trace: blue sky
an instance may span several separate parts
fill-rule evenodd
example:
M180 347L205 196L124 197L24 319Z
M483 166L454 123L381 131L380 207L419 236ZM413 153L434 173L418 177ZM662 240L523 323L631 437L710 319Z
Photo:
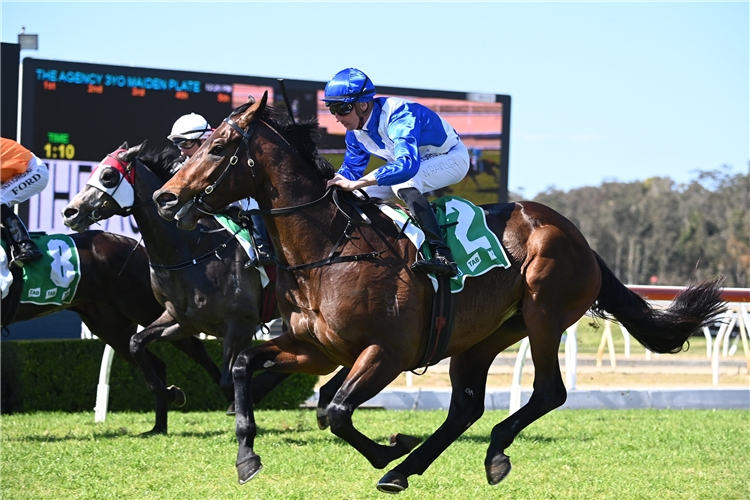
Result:
M750 156L750 14L749 2L280 2L17 2L2 0L2 42L16 43L20 27L39 35L39 51L23 51L21 57L323 81L341 69L352 66L364 70L377 85L505 94L512 96L509 188L530 198L551 186L566 190L610 180L631 181L656 176L669 177L681 183L696 179L696 172L729 165L731 173L747 173Z

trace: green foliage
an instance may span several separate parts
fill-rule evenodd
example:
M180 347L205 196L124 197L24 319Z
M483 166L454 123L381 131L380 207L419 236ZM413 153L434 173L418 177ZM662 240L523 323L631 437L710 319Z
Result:
M22 341L2 341L2 412L60 411L69 412L91 411L94 407L104 344L100 341L69 340L44 342ZM167 369L167 384L179 386L187 395L187 403L179 411L225 410L229 404L218 387L204 370L169 343L151 345L148 349L165 362ZM140 369L115 356L110 374L109 411L154 411L154 396L148 391ZM288 378L259 404L258 408L281 409L297 407L312 395L318 376L295 374ZM207 339L204 343L211 357L221 366L221 344Z
M251 482L239 486L235 471L237 444L232 424L220 412L177 413L170 417L174 429L182 429L165 436L136 437L153 423L147 415L136 413L110 413L104 423L95 424L92 414L45 413L3 416L0 438L2 456L0 482L3 498L16 499L282 499L286 500L373 499L389 498L375 489L375 482L402 460L396 460L383 470L374 469L357 451L328 431L317 430L314 410L256 411L258 434L254 445L265 467ZM409 477L410 488L399 496L424 500L569 499L616 500L747 499L750 456L746 411L654 410L555 410L527 427L507 450L514 467L509 477L496 486L487 485L483 464L493 426L508 416L507 411L487 411L422 474ZM446 419L447 411L396 411L360 410L353 415L356 428L380 444L386 444L391 433L400 432L426 438Z
M750 287L750 175L730 175L721 171L701 172L698 179L686 185L677 184L669 178L654 178L630 183L606 182L600 186L574 189L567 192L551 189L537 196L534 200L550 206L571 220L581 231L593 249L601 255L621 281L632 284L651 284L651 277L657 277L659 285L685 285L691 278L704 279L721 274L726 276L725 287Z

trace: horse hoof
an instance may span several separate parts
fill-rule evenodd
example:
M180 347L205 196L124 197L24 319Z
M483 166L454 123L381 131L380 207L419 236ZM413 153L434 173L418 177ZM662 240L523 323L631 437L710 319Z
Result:
M260 456L256 455L249 459L236 465L237 469L239 484L245 484L257 475L263 467L260 460Z
M186 394L178 387L173 385L166 388L170 391L175 393L175 398L172 404L178 407L183 407L186 403Z
M402 447L406 449L405 453L409 452L418 446L422 441L422 439L417 437L396 433L398 434L392 434L389 439L389 443L391 447Z
M320 430L324 430L328 428L330 424L327 413L327 409L323 408L316 408L316 417L318 426Z
M387 473L377 484L377 489L382 492L392 494L396 494L408 488L408 481L406 476L392 470Z
M494 457L490 460L485 462L486 473L488 482L491 485L496 485L506 478L511 471L512 467L508 456L502 453Z
M229 406L226 411L226 415L229 416L236 416L235 405L233 401Z

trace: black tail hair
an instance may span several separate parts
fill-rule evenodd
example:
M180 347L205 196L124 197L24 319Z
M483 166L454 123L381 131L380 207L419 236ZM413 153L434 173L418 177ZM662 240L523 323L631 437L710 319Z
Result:
M602 274L602 285L596 301L591 309L594 315L606 319L613 319L620 323L636 340L649 350L659 353L676 353L681 351L690 337L704 327L714 322L719 315L726 311L726 302L721 298L723 277L712 279L689 285L677 295L668 309L664 310L653 308L641 296L630 290L614 275L600 256L594 253Z

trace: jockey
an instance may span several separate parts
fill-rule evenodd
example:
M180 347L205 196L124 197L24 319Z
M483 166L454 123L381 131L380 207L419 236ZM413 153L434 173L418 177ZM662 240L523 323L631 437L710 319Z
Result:
M24 224L11 207L27 200L44 189L48 182L49 175L47 167L44 163L27 149L11 139L0 138L0 165L2 186L1 191L1 222L8 230L17 250L13 261L22 266L24 262L40 259L43 255L31 238Z
M167 137L180 151L184 158L174 169L178 171L214 131L204 117L194 112L181 117L174 123L171 133ZM257 258L244 267L258 265L263 266L269 264L275 264L275 257L268 239L265 224L261 215L251 215L253 226L253 236L257 253ZM251 198L239 202L242 209L257 208L257 203ZM256 206L251 207L252 203Z
M167 137L180 151L180 153L188 159L193 155L208 137L212 134L213 130L207 121L204 117L195 113L191 113L181 117L174 123L171 133Z
M431 260L419 260L411 267L427 273L456 276L457 268L450 250L445 243L436 216L423 193L436 190L459 182L466 176L470 165L468 151L453 128L437 114L423 105L396 97L375 97L376 90L371 80L361 70L350 68L339 72L326 84L324 101L332 114L347 130L345 138L347 148L343 163L333 179L328 181L328 186L338 186L347 191L363 188L369 196L387 199L396 196L407 204L417 225L422 229L433 254ZM371 154L384 159L386 164L363 176Z

